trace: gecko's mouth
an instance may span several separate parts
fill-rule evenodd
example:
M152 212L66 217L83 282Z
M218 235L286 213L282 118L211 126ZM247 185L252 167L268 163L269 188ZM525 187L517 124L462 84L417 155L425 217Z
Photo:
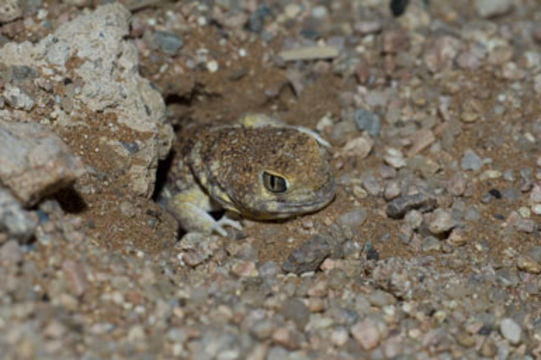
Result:
M286 197L280 199L265 201L251 211L251 215L259 219L282 219L298 215L314 212L326 206L335 198L336 186L332 177L321 188L310 191L304 190L301 192L291 193Z

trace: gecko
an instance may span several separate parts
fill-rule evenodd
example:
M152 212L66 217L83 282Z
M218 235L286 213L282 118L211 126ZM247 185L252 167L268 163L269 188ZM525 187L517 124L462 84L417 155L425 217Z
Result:
M232 218L229 213L239 214L243 218L262 220L283 219L317 211L331 202L335 196L335 179L325 148L329 144L314 131L301 127L294 127L263 114L248 114L241 117L235 125L196 125L184 129L180 135L168 181L167 209L174 215L184 230L188 232L217 233L226 237L225 225L242 230L240 222ZM225 216L216 221L210 213L220 210L226 210Z

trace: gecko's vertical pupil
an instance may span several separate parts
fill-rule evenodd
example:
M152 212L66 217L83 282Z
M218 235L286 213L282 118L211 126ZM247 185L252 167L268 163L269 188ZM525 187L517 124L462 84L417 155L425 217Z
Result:
M287 191L288 185L287 180L284 178L280 176L269 173L265 171L262 173L263 183L266 189L274 193L282 193L286 191Z

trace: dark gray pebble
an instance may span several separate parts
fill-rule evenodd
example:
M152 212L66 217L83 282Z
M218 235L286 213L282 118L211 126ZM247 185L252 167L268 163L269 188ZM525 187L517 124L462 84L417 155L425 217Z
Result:
M402 218L409 210L416 209L422 212L426 212L434 209L437 207L437 203L436 199L422 193L417 194L409 195L402 196L395 199L388 203L386 211L387 215L392 218Z
M381 122L379 116L370 111L361 108L356 111L354 116L354 120L358 130L361 131L366 131L369 135L374 136L378 136L380 132L381 128Z
M289 255L282 265L283 271L299 274L310 271L315 271L323 261L326 258L331 254L331 247L329 244L328 236L318 234L302 244Z

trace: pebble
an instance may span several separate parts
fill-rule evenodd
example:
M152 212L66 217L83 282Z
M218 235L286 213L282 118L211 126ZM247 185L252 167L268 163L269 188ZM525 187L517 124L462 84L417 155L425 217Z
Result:
M349 339L349 334L346 328L340 327L333 329L330 335L330 339L333 344L338 347L341 347L345 345Z
M400 196L401 192L401 190L399 182L394 180L391 180L385 185L384 190L384 197L386 201L389 201L396 198L396 197Z
M5 232L9 235L14 237L22 241L26 241L31 238L38 224L38 217L34 214L24 210L15 197L6 189L0 186L0 232Z
M457 225L453 219L450 210L438 208L433 213L433 220L429 223L428 227L431 233L436 235L441 234L447 232Z
M333 240L324 235L318 234L309 239L291 252L287 259L283 262L282 267L284 271L299 274L310 271L315 271L323 261L327 257L331 254L330 242Z
M487 338L482 344L479 350L479 353L484 357L489 358L493 358L497 355L498 349L493 339L489 338ZM506 360L507 356L506 356L505 356L501 358Z
M336 57L340 54L337 48L330 46L308 46L295 49L280 51L279 56L285 61L312 60L325 59L331 59Z
M258 321L252 326L250 330L252 334L256 336L256 338L260 340L264 340L272 336L272 334L274 330L274 326L272 322L268 320L261 320L259 321Z
M291 298L293 299L286 300L281 308L281 312L285 319L290 320L296 325L298 330L304 330L307 323L310 317L310 311L306 305L301 301L295 298Z
M211 60L207 62L206 65L207 70L211 73L215 73L219 69L219 65L217 61L215 60Z
M287 328L278 328L273 332L272 337L273 342L278 345L282 346L290 351L299 349L303 340L303 335L297 331L293 329Z
M521 255L517 260L517 265L518 269L519 269L526 272L534 274L540 274L541 272L541 264L540 264L531 257L528 255Z
M145 330L144 330L143 326L139 325L133 325L128 332L127 336L127 340L132 343L135 343L144 342L146 338Z
M436 237L432 236L428 236L423 239L423 241L421 247L424 252L433 251L440 251L442 247L441 243Z
M516 188L514 187L510 187L502 190L501 193L502 197L510 201L518 201L521 195L520 191Z
M324 6L315 6L314 8L313 6L311 13L313 17L317 19L321 19L327 17L328 15L328 11L326 7Z
M396 30L388 30L383 32L382 37L382 49L384 53L389 54L393 54L397 53L402 50L408 46L409 42L406 31Z
M463 195L466 188L466 179L463 173L461 172L455 172L449 179L447 185L447 189L451 195L458 196L459 196Z
M363 176L362 180L362 184L363 186L369 194L373 196L377 196L381 193L382 189L380 184L373 174L370 173Z
M158 46L162 52L170 56L176 56L184 44L182 38L178 35L172 32L164 31L156 31L154 34L154 38L158 45Z
M416 155L408 159L407 163L408 167L415 171L419 171L424 178L431 178L440 170L441 166L435 161L429 158L425 157L421 155Z
M380 32L382 30L383 26L383 25L382 21L377 19L378 20L367 20L359 21L354 24L354 30L360 34L361 35L366 35Z
M503 174L499 171L495 170L486 170L479 176L480 180L485 181L489 179L497 179L501 177L502 175Z
M280 346L275 346L271 347L266 355L266 356L265 360L280 360L289 359L289 354L287 350Z
M385 154L383 158L386 163L391 166L397 169L401 168L405 166L406 166L406 161L403 154L400 150L393 148L386 148Z
M509 170L504 171L503 175L503 179L506 181L510 182L514 182L516 178L513 170L509 169Z
M535 229L535 222L531 219L526 219L520 218L515 225L517 231L528 233L532 233Z
M529 200L534 203L541 203L541 187L539 184L535 184L532 189L529 195Z
M405 215L404 219L406 224L412 229L418 229L421 225L423 221L423 216L421 212L416 210L409 210Z
M58 321L57 320L53 320L48 323L48 324L43 331L44 331L44 335L50 338L55 339L62 337L67 331L68 329Z
M515 345L519 343L521 339L521 334L522 330L519 324L516 323L513 319L509 318L503 318L500 323L500 331L503 337L508 340L511 344Z
M254 277L259 276L259 273L255 263L256 262L244 260L239 260L232 266L231 271L233 274L239 277Z
M355 340L357 340L363 349L367 351L373 349L378 346L381 340L381 335L379 330L377 326L371 319L366 319L359 322L352 326L351 330L351 334Z
M385 306L391 305L395 303L396 301L395 297L391 294L382 290L377 290L367 295L368 300L372 306L374 306L382 308Z
M481 168L483 164L480 158L473 150L469 149L465 152L464 158L463 156L461 163L461 168L464 170L468 170L477 171Z
M472 70L477 70L482 64L481 58L479 53L472 51L465 51L460 53L457 57L456 61L458 66L463 69Z
M35 104L35 100L21 89L19 87L13 86L9 84L6 84L5 89L2 95L8 105L13 108L16 109L28 111L32 110Z
M380 132L381 128L381 121L378 115L368 110L362 108L355 111L354 116L354 121L358 130L361 131L366 131L369 135L374 136L378 136Z
M248 23L248 29L255 33L260 33L263 31L266 19L270 17L272 12L270 8L267 4L262 4L250 15Z
M451 232L447 240L447 241L450 245L458 247L462 246L466 244L468 240L468 239L467 235L466 237L463 230L458 228L454 228Z
M507 13L511 10L513 3L511 0L475 0L475 6L476 10L479 15L484 18L489 18L503 15Z
M359 159L363 159L367 157L372 149L375 142L370 138L366 136L362 136L357 138L349 140L342 149L341 153L345 156L353 156Z
M298 4L290 3L284 7L284 12L287 17L291 19L295 18L301 11L301 7Z
M432 130L426 129L422 129L415 132L410 138L412 145L408 152L408 156L411 157L418 154L431 145L437 140Z
M411 195L404 195L393 200L387 204L386 212L389 217L394 218L402 218L409 210L415 209L424 212L432 210L437 206L437 202L435 198L430 197L423 193L418 193Z
M276 262L272 261L267 261L260 266L259 271L260 275L263 277L274 277L282 272L282 271L280 267Z
M347 226L353 229L357 229L361 227L367 217L367 210L364 208L360 208L341 214L336 221L339 225Z
M17 241L13 240L9 240L3 244L0 248L0 264L16 264L20 263L23 259L23 254L22 250Z

